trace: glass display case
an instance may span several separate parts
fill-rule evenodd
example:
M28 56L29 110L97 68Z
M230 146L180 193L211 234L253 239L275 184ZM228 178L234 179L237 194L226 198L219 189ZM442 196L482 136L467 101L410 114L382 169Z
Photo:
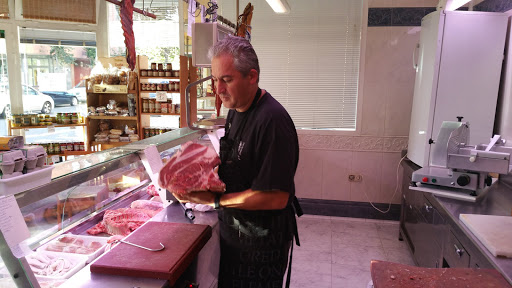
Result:
M3 233L0 234L0 251L1 255L0 272L0 287L56 287L67 280L60 277L40 277L36 266L32 265L35 260L29 257L35 251L40 251L41 247L50 250L48 243L68 233L76 235L88 235L87 230L95 226L102 218L106 210L127 207L135 200L152 198L146 191L154 173L145 161L145 149L154 145L162 158L169 157L185 142L192 141L210 145L204 132L183 128L123 146L87 155L55 165L50 183L30 190L15 194L14 197L28 229L30 236L19 244L9 248ZM216 221L216 212L207 217L199 216L199 221L210 225ZM180 214L180 221L187 222L181 212L166 212L158 217L169 222L170 213ZM161 282L147 280L151 287L162 287ZM105 233L98 235L99 242L104 243L109 235ZM89 272L83 272L82 279L87 282L92 278ZM15 230L23 231L25 227L14 227ZM0 196L4 198L14 196ZM181 209L181 205L175 205Z

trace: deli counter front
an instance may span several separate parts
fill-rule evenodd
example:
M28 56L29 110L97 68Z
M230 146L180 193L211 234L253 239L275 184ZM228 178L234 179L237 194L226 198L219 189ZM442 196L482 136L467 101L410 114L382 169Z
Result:
M10 196L6 191L0 197L0 254L0 287L199 287L212 287L216 286L220 252L218 238L217 212L183 205L173 200L169 192L156 189L154 185L160 167L185 143L189 141L212 146L204 132L183 128L120 147L94 153L55 165L50 183Z

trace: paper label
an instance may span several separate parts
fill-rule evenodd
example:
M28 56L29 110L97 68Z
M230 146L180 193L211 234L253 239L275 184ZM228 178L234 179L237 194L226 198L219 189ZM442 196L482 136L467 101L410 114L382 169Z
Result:
M48 133L55 133L55 126L51 125L52 126L48 126Z
M11 249L17 247L19 243L30 237L30 233L24 219L19 207L13 194L8 196L0 197L0 229L8 245Z
M167 102L167 93L164 91L157 91L156 94L156 101L159 102Z
M60 162L60 157L57 155L53 155L52 157L51 155L52 162L55 163L56 163Z
M75 130L76 128L76 126L70 126L70 128L71 130Z

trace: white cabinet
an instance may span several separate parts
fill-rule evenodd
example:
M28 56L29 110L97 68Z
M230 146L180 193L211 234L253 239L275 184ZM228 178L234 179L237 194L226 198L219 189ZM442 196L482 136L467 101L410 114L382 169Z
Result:
M461 116L470 123L470 144L487 143L492 136L504 49L508 17L502 13L455 11L434 11L423 18L419 46L415 54L417 63L415 84L408 147L408 158L420 166L429 166L430 154L434 145L443 121L457 121L457 116Z

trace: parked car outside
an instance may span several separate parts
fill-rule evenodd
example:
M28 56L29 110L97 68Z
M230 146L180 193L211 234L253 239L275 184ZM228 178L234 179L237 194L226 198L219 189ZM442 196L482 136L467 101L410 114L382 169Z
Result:
M22 85L23 93L22 97L24 112L35 112L39 113L50 114L54 106L54 100L49 96L42 93L36 89L24 84ZM8 85L0 85L0 116L9 118L11 115L10 97Z
M60 105L68 105L74 106L78 105L78 101L79 101L76 95L69 93L65 91L42 91L42 93L48 95L54 100L55 106Z
M22 95L24 111L39 111L44 114L50 114L54 106L54 101L51 97L42 93L36 89L23 84L23 95Z
M76 96L80 102L86 102L86 95L87 97L86 91L85 80L81 80L74 88L68 90L67 92Z

